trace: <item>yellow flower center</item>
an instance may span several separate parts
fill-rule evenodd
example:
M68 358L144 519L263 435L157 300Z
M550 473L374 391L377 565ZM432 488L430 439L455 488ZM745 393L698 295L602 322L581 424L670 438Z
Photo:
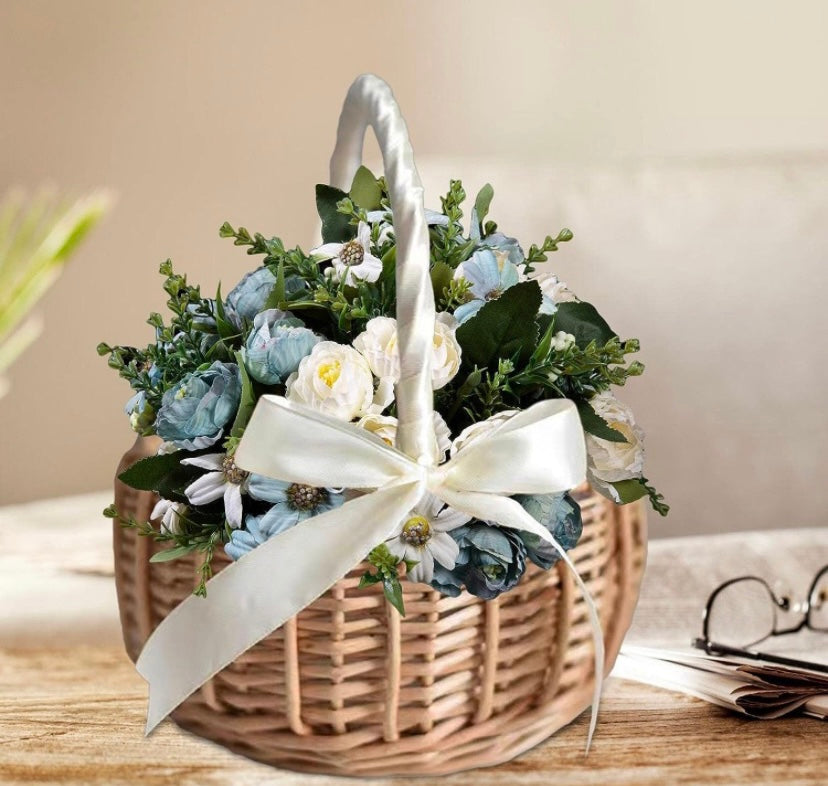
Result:
M320 364L317 370L317 373L320 379L329 387L333 387L333 386L339 378L341 374L341 363L335 360L328 363Z
M403 541L411 545L422 547L428 542L432 535L429 521L424 516L416 515L406 521L404 525L400 536Z

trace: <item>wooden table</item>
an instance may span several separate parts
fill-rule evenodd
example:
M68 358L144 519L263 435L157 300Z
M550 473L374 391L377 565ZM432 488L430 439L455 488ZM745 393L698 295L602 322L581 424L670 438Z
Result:
M347 784L355 781L274 770L239 757L165 723L148 740L142 736L147 688L117 644L116 611L99 598L111 598L106 524L96 518L104 495L69 501L0 510L0 746L0 785L40 783L245 786L249 784ZM491 769L417 782L425 784L659 784L828 784L828 760L825 753L828 724L804 717L759 722L742 718L688 697L611 678L606 687L598 732L590 756L584 757L587 715L514 762ZM630 638L637 644L673 645L697 624L699 605L713 582L746 570L791 575L794 586L806 582L809 573L828 561L828 533L825 529L653 541L641 604ZM78 536L86 545L83 556L65 556L70 576L61 577L60 559L37 555L30 536L17 548L9 526L48 529L60 520L65 530L44 541L57 544L68 529L66 510L83 513ZM89 629L83 629L83 589L66 595L60 588L95 578L97 590L89 600ZM56 610L63 601L72 621L72 636L54 635L65 624ZM45 602L56 616L50 623L41 610ZM22 625L27 614L38 622L28 630ZM376 784L401 783L405 780L377 779Z

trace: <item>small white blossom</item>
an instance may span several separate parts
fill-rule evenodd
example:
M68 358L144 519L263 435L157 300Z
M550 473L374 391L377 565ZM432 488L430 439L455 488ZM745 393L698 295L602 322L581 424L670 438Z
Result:
M391 446L395 445L398 421L395 417L376 414L370 414L360 419L357 424L360 427L380 438L387 444ZM439 464L443 461L451 446L450 431L443 417L436 410L433 414L435 431L439 454Z
M175 502L161 498L154 507L150 515L150 520L160 520L161 524L161 531L173 534L177 534L181 532L182 528L182 517L185 517L188 511L188 507L183 503Z
M319 260L332 260L333 266L331 275L338 281L342 281L349 286L356 286L359 281L373 282L378 279L382 271L382 261L371 253L371 228L366 222L359 222L356 238L345 243L328 243L311 250L310 255Z

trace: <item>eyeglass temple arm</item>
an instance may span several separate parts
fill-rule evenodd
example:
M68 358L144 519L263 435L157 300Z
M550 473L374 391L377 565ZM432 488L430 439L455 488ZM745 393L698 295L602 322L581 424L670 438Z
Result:
M762 661L810 671L828 674L828 665L800 660L786 657L718 644L702 638L695 638L691 643L693 647L700 649L711 655L731 655L753 660Z

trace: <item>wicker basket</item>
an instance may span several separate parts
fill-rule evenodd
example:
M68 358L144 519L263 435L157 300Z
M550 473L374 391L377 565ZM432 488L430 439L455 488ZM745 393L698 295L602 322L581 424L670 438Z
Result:
M244 755L280 767L310 772L357 776L443 774L504 762L538 744L573 719L590 704L593 686L592 643L585 605L563 565L546 572L530 565L516 589L488 603L464 592L455 599L404 581L405 618L401 619L376 587L357 591L358 580L365 567L357 568L277 631L245 653L184 702L171 716L178 725ZM645 520L640 502L619 508L585 487L575 493L583 513L583 537L570 554L598 606L606 641L605 672L610 671L634 610L646 552ZM194 588L195 562L189 559L149 564L155 544L115 525L114 544L117 588L125 646L134 661L152 630ZM134 491L116 480L115 494L118 511L146 521L156 500L151 493ZM123 459L118 472L157 449L154 439L139 439ZM229 561L219 552L214 563L219 570Z

